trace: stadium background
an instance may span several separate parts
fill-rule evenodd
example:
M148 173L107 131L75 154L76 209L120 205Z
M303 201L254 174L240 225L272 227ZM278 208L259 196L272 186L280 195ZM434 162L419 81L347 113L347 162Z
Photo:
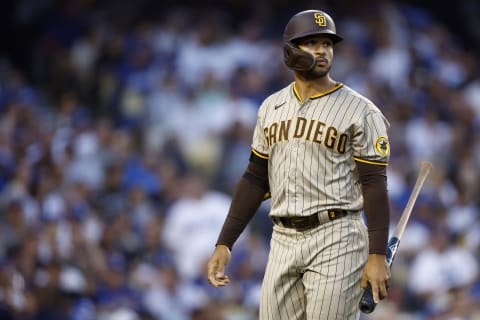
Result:
M227 211L233 186L245 167L256 110L263 98L291 80L289 71L281 64L281 36L285 23L293 13L313 6L331 13L346 41L337 47L332 76L370 97L390 119L392 154L388 171L393 223L396 221L408 197L420 160L431 160L435 166L416 206L393 269L393 279L388 300L381 303L373 314L361 319L480 319L480 204L478 196L480 175L480 69L478 59L480 47L479 7L478 1L368 1L368 5L359 1L161 1L26 0L2 1L0 58L0 319L101 320L139 319L186 320L254 320L272 223L267 218L268 202L262 207L235 248L229 271L233 279L229 287L219 290L210 287L204 277L205 264Z

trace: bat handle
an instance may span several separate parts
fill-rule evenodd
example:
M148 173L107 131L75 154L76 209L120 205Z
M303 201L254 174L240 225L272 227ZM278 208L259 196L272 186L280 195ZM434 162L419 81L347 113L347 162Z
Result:
M374 301L372 289L370 283L367 283L367 286L364 291L362 295L361 299L359 303L359 307L362 312L367 314L371 313L375 310L376 304ZM398 237L395 236L389 239L386 257L386 262L390 268L398 248L400 241Z
M373 296L372 289L370 283L368 283L367 286L364 291L359 304L359 309L360 307L361 312L368 314L373 312L375 310L376 304L374 301Z

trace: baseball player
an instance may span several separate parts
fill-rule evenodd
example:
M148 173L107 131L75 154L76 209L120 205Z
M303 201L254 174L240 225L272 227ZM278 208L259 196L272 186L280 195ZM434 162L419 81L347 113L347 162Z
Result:
M224 273L234 243L267 195L271 196L271 209L269 214L274 224L268 261L262 286L259 316L261 320L328 319L358 319L360 315L358 307L363 287L370 283L375 302L386 297L390 273L385 257L388 237L389 213L386 170L390 150L387 132L389 124L379 109L369 100L345 85L332 79L329 74L333 59L333 46L343 39L336 32L334 21L327 13L317 10L307 10L294 15L287 24L284 33L284 62L294 73L294 82L266 98L259 109L249 164L234 193L230 209L218 239L214 252L208 263L208 280L215 288L229 283L229 277ZM365 213L366 225L360 214Z

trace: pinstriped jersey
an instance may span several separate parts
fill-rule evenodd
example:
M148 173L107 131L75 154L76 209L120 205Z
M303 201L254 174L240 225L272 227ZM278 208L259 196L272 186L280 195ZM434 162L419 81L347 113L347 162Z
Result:
M254 153L261 158L268 159L268 166L271 201L270 216L305 216L328 209L363 210L363 201L358 173L356 170L355 161L387 166L390 151L387 134L389 123L382 113L372 102L349 87L339 83L330 91L314 96L301 102L294 82L266 98L259 108L257 122L254 132L252 147Z

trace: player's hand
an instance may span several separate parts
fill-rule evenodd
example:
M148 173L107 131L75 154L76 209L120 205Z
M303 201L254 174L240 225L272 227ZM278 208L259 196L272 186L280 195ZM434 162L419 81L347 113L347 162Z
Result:
M372 290L374 302L377 303L386 297L389 285L391 275L390 274L390 269L386 261L385 255L377 254L369 254L362 279L362 283L361 284L362 288L366 288L368 283L370 283Z
M230 281L227 275L225 275L225 266L229 263L231 256L230 250L227 246L223 245L217 245L214 252L207 265L207 272L208 280L212 286L216 287L223 286L227 285Z

